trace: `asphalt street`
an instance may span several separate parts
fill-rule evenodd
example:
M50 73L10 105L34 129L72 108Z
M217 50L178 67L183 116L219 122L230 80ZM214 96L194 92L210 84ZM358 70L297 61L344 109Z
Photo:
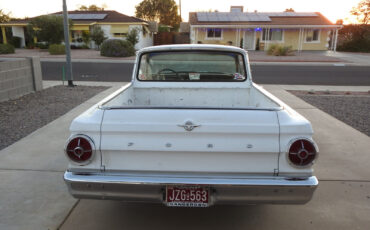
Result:
M259 84L310 85L331 85L366 86L370 86L370 66L352 66L330 65L321 66L309 65L290 65L286 64L282 65L262 64L251 66L254 83L255 82ZM98 81L121 82L127 82L131 80L133 63L110 63L78 62L73 62L73 72L74 80L79 81ZM43 75L43 80L62 80L63 66L64 62L56 62L44 61L41 63Z

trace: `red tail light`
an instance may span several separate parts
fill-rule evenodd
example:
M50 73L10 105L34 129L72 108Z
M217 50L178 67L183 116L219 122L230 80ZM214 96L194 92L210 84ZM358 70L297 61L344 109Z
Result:
M294 140L290 145L289 149L288 154L289 161L295 165L296 166L302 166L302 167L311 165L315 159L317 155L318 151L316 145L311 141L307 139L297 139L299 140Z
M93 141L88 137L84 135L79 135L72 137L68 142L65 149L66 153L70 160L79 164L82 165L88 164L92 159L94 155L95 149L95 147Z

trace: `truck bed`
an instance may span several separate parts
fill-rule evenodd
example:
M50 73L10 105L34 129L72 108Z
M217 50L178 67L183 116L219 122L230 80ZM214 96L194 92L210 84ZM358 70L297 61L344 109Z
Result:
M118 107L122 108L127 107L137 107L158 108L156 107L175 108L181 107L188 108L209 108L232 109L251 109L255 108L266 109L277 109L281 106L274 100L266 94L263 89L255 85L249 88L241 87L243 88L227 87L228 86L222 87L222 93L219 93L221 89L220 87L197 87L191 86L187 87L183 85L178 87L172 85L167 87L165 86L157 87L153 86L149 88L147 87L139 87L129 84L116 93L115 96L102 105L105 107Z

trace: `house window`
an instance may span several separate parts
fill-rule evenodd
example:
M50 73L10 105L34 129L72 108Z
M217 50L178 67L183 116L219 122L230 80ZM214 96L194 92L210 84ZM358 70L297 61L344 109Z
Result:
M210 39L221 39L222 37L222 29L214 28L211 28L207 29L207 38Z
M113 33L114 37L123 37L127 35L127 33Z
M311 30L306 30L306 34L305 41L308 42L319 42L320 40L320 30L318 29L309 29Z
M281 29L266 29L266 28L262 30L262 40L265 41L283 41L283 30Z

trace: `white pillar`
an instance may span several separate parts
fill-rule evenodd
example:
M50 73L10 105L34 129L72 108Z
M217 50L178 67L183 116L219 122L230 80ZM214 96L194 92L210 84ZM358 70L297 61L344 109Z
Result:
M331 39L331 50L334 51L334 46L335 34L335 30L332 30Z
M237 46L240 47L241 39L241 30L239 27L238 32L238 42Z
M195 28L194 31L194 43L197 44L198 42L197 35L198 37L198 29L200 28Z
M254 27L253 29L253 47L252 47L255 52L256 48L256 43L257 41L256 36L256 32Z
M242 47L245 51L245 29L242 33L243 37Z
M335 30L335 35L334 48L334 52L336 52L337 45L338 35L338 29Z
M266 31L265 36L264 47L264 51L266 51L268 47L269 39L269 33L270 29L268 28L264 28ZM262 30L262 38L263 36L263 28Z
M300 47L300 53L303 49L303 45L305 37L305 30L303 27L301 31Z
M269 41L270 33L270 28L267 28L267 47L266 48L268 49L269 42L270 40Z
M297 51L300 52L301 35L302 29L303 28L299 28L299 33L298 40Z

